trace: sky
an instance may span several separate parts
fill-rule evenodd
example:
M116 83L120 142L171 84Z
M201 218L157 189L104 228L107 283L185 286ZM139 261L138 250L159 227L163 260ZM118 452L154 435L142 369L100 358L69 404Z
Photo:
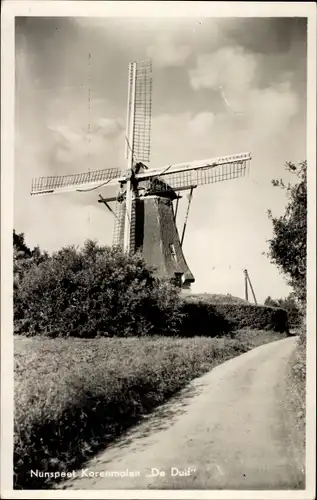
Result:
M150 168L248 151L253 155L247 177L199 187L194 191L183 248L186 260L196 280L192 287L192 292L227 293L240 297L244 296L244 268L248 270L258 301L263 302L268 295L277 298L286 296L290 290L284 278L265 255L269 248L267 241L272 235L272 225L267 214L268 208L277 216L283 214L286 200L283 191L272 186L272 178L291 180L284 167L286 161L306 160L306 20L299 18L89 18L30 17L16 19L15 181L14 218L15 231L24 232L27 244L52 252L66 245L82 245L88 237L106 245L112 244L113 215L97 201L99 192L103 195L114 194L108 187L89 193L67 193L49 196L29 196L32 177L65 174L114 167L125 169L124 143L127 97L128 66L130 61L151 59L153 68L153 94ZM187 202L186 193L183 193L177 223L181 231Z

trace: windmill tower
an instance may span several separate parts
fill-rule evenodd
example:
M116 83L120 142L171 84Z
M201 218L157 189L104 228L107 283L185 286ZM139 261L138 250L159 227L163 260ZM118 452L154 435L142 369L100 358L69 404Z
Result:
M111 168L70 175L37 178L32 181L31 195L44 194L54 194L75 191L89 191L114 186L118 187L117 196L105 197L99 194L99 202L105 204L115 215L113 244L120 247L126 252L141 252L147 264L156 267L158 276L170 278L184 288L189 288L194 278L186 262L182 248L190 204L194 190L198 186L237 178L245 175L247 164L251 157L250 153L244 153L203 160L164 166L154 169L149 169L144 162L148 162L150 157L150 140L152 93L151 62L132 62L129 66L125 156L127 162L125 171L118 168ZM189 191L188 206L182 233L180 239L175 220L180 196L179 192ZM115 211L108 205L115 201Z

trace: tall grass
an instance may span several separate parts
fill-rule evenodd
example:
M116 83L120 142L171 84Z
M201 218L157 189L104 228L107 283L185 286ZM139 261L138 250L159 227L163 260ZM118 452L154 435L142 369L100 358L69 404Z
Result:
M246 351L255 345L277 339L277 334L255 332L248 337L247 332L241 332L241 337L231 338L226 337L213 339L197 337L190 339L171 338L85 339L16 338L15 343L15 440L14 448L15 488L38 488L48 487L41 479L41 484L30 478L30 469L36 469L54 471L78 467L86 459L117 436L156 406L187 384L187 382L222 362Z
M291 364L291 375L293 383L294 389L294 395L295 403L297 407L297 413L298 427L301 431L304 437L305 422L306 408L306 332L304 327L302 327L298 340L296 348Z
M301 488L305 488L306 460L305 456L306 442L306 333L304 328L302 328L298 338L296 347L291 357L289 364L289 372L288 385L286 395L286 399L289 406L288 411L292 418L292 441L291 443L294 450L294 455L299 468L302 474Z

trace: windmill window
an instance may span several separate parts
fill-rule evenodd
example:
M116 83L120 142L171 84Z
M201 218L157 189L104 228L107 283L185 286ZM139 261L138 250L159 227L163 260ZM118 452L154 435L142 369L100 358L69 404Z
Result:
M172 257L175 262L177 261L177 258L174 244L170 244L170 250Z

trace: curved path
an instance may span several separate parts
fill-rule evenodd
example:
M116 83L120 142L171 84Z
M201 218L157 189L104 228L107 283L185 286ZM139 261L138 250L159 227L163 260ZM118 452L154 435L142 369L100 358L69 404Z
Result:
M108 489L273 489L292 489L303 488L303 474L300 468L300 446L297 446L293 434L295 416L291 412L287 401L288 383L287 371L289 358L295 346L296 336L264 345L220 365L200 378L194 380L179 396L163 406L139 425L76 473L76 477L59 486L58 488L99 490Z

